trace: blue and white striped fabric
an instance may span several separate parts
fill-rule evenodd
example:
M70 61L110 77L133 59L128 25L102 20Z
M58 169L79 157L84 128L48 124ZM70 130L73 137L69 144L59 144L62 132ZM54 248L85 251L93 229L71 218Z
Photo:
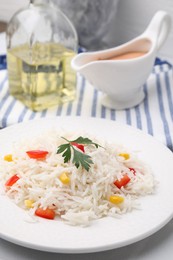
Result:
M3 128L13 124L38 118L54 116L79 116L103 118L117 121L121 123L130 125L143 130L143 131L152 135L163 143L173 151L173 131L172 127L173 117L173 72L172 68L169 64L165 63L164 64L156 65L153 70L144 87L145 97L144 101L140 104L130 109L120 110L108 109L101 104L101 97L102 93L99 92L79 75L78 77L77 92L77 97L75 101L42 111L43 112L34 112L25 107L22 103L16 100L11 96L9 95L8 88L8 80L7 71L5 70L0 71L0 127Z

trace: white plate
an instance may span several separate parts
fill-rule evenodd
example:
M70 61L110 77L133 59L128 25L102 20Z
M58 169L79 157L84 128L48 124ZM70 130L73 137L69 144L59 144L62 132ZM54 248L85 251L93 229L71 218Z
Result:
M11 242L27 247L45 251L69 253L73 253L96 252L121 247L135 242L147 237L157 231L170 221L173 215L173 153L150 136L145 134L141 131L126 125L120 125L113 121L109 121L104 119L99 119L72 117L62 117L58 118L53 118L36 120L12 126L0 131L0 155L10 151L12 141L25 137L36 135L45 130L55 126L57 130L62 127L69 131L80 130L85 130L89 133L95 135L99 138L103 138L109 141L120 143L133 150L140 150L139 155L146 163L150 165L156 178L159 182L156 194L144 197L140 200L141 210L134 210L130 213L123 215L120 219L116 219L108 217L98 220L92 222L91 226L87 227L76 227L67 225L60 221L54 221L42 219L35 223L29 223L25 221L27 213L12 203L9 199L4 196L0 195L0 237Z

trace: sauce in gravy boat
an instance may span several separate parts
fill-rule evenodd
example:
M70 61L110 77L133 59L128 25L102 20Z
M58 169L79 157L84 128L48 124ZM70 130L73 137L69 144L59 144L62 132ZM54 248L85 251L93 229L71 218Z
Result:
M171 17L164 11L158 11L154 16L144 33L132 40L124 44L117 47L105 50L93 52L88 52L79 54L74 57L71 64L74 70L82 74L94 87L103 92L102 100L102 104L110 108L123 109L132 107L140 103L145 97L143 89L143 85L152 71L155 59L158 51L167 38L171 25Z

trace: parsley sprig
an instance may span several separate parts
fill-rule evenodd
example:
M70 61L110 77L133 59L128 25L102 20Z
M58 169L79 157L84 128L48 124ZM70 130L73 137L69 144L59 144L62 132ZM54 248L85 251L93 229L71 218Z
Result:
M90 168L93 163L91 156L90 156L76 148L76 146L72 145L75 143L81 145L94 145L97 149L99 146L102 147L100 145L94 142L88 138L85 138L81 136L74 140L69 140L63 137L62 138L68 142L65 144L60 145L57 150L57 154L63 153L62 154L62 155L64 159L64 163L66 163L70 161L72 158L72 163L77 167L75 168L79 168L79 166L83 167L85 170L89 171ZM72 154L73 152L73 156Z

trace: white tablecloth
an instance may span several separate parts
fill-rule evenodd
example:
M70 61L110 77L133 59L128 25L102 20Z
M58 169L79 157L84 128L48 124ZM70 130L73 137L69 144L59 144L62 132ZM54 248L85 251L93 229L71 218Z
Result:
M42 117L72 115L90 117L99 117L117 121L124 124L128 124L141 129L145 132L150 134L163 143L172 150L173 148L173 128L172 124L173 118L173 94L172 89L173 85L172 76L173 71L171 66L165 62L155 66L144 87L145 97L144 101L139 105L131 109L127 109L118 111L104 107L101 103L101 97L102 93L99 92L80 76L78 76L77 97L75 101L36 113L28 109L21 103L8 94L8 75L6 70L0 70L0 127L3 128L16 123ZM81 260L90 259L111 259L152 260L168 260L172 259L173 253L173 219L163 228L152 236L134 244L119 249L97 253L77 255L69 255L44 252L28 249L5 241L0 238L0 260L29 260L47 259L51 260L58 259ZM0 40L0 46L2 54L1 46L5 46L2 38Z

